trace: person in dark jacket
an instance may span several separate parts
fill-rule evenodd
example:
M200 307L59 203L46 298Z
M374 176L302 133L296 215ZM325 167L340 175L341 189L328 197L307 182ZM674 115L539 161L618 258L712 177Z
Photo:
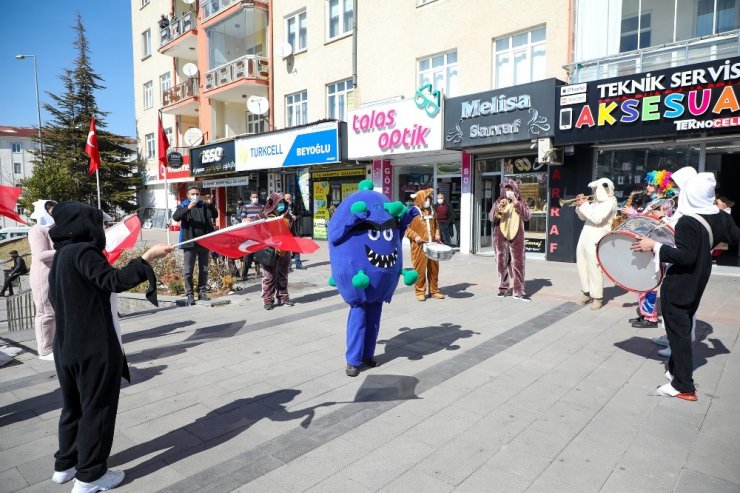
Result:
M174 221L180 221L180 242L194 239L214 231L214 221L218 216L218 212L212 204L207 204L200 199L200 190L196 187L191 187L188 191L188 197L177 208L172 217ZM190 306L195 304L193 289L193 274L196 258L198 261L198 289L199 300L209 300L207 293L209 250L193 241L181 246L184 254L183 273L187 302Z
M434 205L435 215L437 219L438 225L440 231L442 243L449 246L452 246L452 242L453 226L456 220L454 208L445 199L444 194L438 192L436 200L436 205Z
M16 250L11 250L9 253L11 258L10 259L13 263L13 267L9 273L0 292L0 296L6 296L5 292L8 291L8 296L12 296L14 294L12 284L12 282L22 275L26 274L28 270L24 260L21 258Z
M289 217L292 224L291 229L292 236L301 237L300 226L300 218L301 216L296 205L293 201L293 197L290 193L286 193L284 197L287 205L287 215ZM304 270L307 268L303 266L300 253L293 253L292 256L294 260L296 269Z
M156 305L156 279L149 262L170 252L172 247L162 244L154 246L119 270L111 266L102 251L106 243L102 212L80 202L66 201L55 206L52 213L55 223L49 232L56 252L49 274L49 296L56 318L56 330L53 348L54 359L63 401L59 422L59 447L55 455L55 472L52 478L53 482L64 483L76 477L74 492L92 492L113 488L123 480L124 472L108 470L107 463L113 439L121 379L130 377L120 338L115 329L111 307L111 294L128 290L145 281L149 281L148 299Z

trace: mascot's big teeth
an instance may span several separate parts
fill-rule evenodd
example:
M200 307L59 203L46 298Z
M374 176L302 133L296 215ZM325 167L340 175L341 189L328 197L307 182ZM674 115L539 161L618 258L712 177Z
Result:
M397 260L398 254L398 249L394 249L393 253L386 255L382 255L375 252L368 246L366 244L366 252L368 260L373 266L383 268L389 268L394 266Z

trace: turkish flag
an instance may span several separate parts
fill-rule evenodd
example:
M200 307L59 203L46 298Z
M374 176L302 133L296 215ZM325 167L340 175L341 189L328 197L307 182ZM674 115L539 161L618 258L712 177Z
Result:
M105 230L106 240L106 245L103 253L111 265L115 262L125 249L134 249L141 229L141 223L137 215L133 214L125 218L119 223Z
M19 216L16 211L17 207L17 201L22 191L21 187L1 186L0 184L0 214L23 224L27 224L26 221Z
M85 148L86 155L90 156L89 173L91 175L95 173L100 167L100 157L98 145L97 135L95 127L95 118L93 114Z
M170 146L166 133L164 131L162 123L161 116L158 119L158 160L161 165L167 166L167 151Z
M313 241L305 238L294 237L288 227L286 220L279 218L271 219L238 224L195 239L198 244L210 250L231 258L239 258L247 254L256 252L267 247L273 247L280 250L309 254L315 252L320 246Z

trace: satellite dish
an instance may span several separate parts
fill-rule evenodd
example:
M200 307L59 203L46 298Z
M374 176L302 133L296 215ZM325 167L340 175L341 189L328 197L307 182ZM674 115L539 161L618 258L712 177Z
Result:
M291 44L286 42L282 42L277 45L277 51L279 55L280 56L284 59L287 58L293 54L293 48Z
M184 3L190 5L194 4L196 0L183 0Z
M268 112L269 108L269 103L266 97L252 95L247 100L247 109L253 114L259 115L263 115Z
M196 64L192 63L186 63L182 68L183 73L188 77L195 77L198 73L198 68Z
M184 134L184 141L187 146L191 147L199 145L203 142L203 133L199 128L195 127L190 127Z

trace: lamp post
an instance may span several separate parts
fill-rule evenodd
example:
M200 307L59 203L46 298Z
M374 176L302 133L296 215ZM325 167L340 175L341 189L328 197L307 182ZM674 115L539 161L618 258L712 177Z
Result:
M43 144L41 126L41 119L40 106L39 91L38 76L36 59L36 55L22 54L18 54L15 58L19 60L23 60L27 58L32 58L34 66L35 89L36 95L37 114L38 122L38 137L39 141L41 162L43 163L44 159L43 154Z

